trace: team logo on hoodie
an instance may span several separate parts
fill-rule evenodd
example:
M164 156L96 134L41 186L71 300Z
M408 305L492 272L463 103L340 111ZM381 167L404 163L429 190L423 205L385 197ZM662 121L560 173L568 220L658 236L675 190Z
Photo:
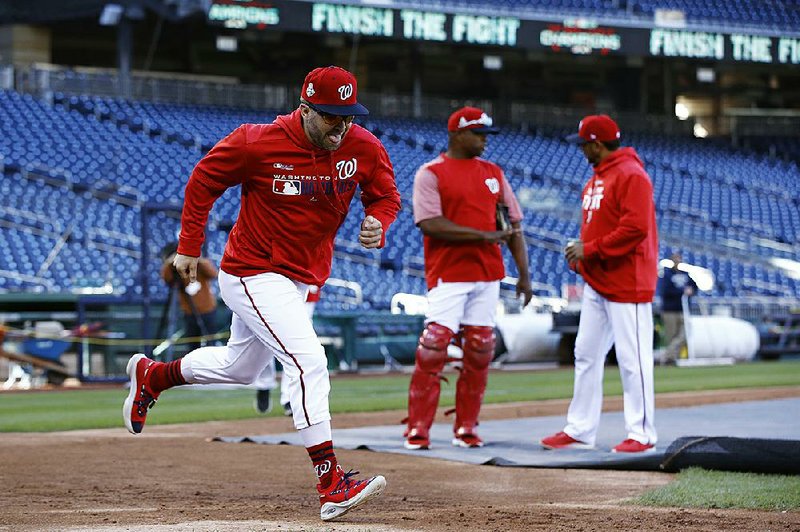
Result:
M348 179L354 176L357 172L357 168L358 164L356 158L352 158L348 160L337 161L335 166L338 172L338 180L344 180Z
M281 179L275 179L273 182L273 193L281 195L301 195L301 188L300 181L295 180Z
M337 194L341 194L352 191L358 184L354 181L342 177L336 180L330 176L290 176L296 179L291 179L284 175L279 176L277 175L273 178L272 185L273 194L284 196L314 196L320 194L324 195ZM317 177L322 179L318 180Z
M493 177L485 179L485 183L487 187L492 194L497 194L500 190L500 183L496 177Z
M604 196L604 186L602 180L595 180L592 185L582 199L582 207L585 212L586 210L586 223L591 222L593 212L600 209L602 200Z

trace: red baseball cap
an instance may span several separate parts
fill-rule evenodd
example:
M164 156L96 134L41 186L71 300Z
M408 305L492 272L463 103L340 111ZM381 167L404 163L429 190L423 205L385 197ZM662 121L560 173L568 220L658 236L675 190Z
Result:
M301 99L311 104L317 110L330 114L342 116L355 115L361 116L370 114L367 108L357 102L357 82L353 74L342 68L335 66L314 68L305 78L301 91Z
M479 108L471 107L463 107L452 113L448 120L448 131L453 132L463 130L469 130L478 133L487 133L494 134L499 133L499 129L492 126L493 122L492 118Z
M579 124L578 133L569 135L564 139L570 143L580 145L595 141L608 142L620 139L621 134L618 126L615 121L607 115L590 115L583 118Z

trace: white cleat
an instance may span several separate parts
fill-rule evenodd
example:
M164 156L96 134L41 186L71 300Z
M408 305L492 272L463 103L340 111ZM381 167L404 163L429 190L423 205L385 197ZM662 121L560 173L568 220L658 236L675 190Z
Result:
M382 476L378 475L367 480L357 481L352 481L345 478L344 486L339 487L320 495L321 503L320 516L323 521L328 521L339 517L356 507L381 494L386 486L386 479Z

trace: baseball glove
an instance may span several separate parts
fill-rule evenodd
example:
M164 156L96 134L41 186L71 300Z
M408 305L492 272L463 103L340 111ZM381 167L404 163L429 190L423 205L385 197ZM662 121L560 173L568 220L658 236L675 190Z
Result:
M510 230L512 226L511 223L508 206L504 203L498 202L496 205L496 229L499 231L505 231Z

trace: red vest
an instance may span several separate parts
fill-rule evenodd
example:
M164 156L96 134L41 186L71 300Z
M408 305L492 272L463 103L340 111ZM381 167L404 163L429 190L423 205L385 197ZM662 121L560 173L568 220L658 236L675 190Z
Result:
M502 198L503 172L497 165L479 158L467 159L452 159L443 154L440 158L430 163L428 169L437 176L443 216L456 224L486 231L496 231L496 205ZM505 272L500 246L496 244L469 242L451 242L424 236L424 247L427 287L431 289L439 284L440 280L446 282L468 282L501 280Z

